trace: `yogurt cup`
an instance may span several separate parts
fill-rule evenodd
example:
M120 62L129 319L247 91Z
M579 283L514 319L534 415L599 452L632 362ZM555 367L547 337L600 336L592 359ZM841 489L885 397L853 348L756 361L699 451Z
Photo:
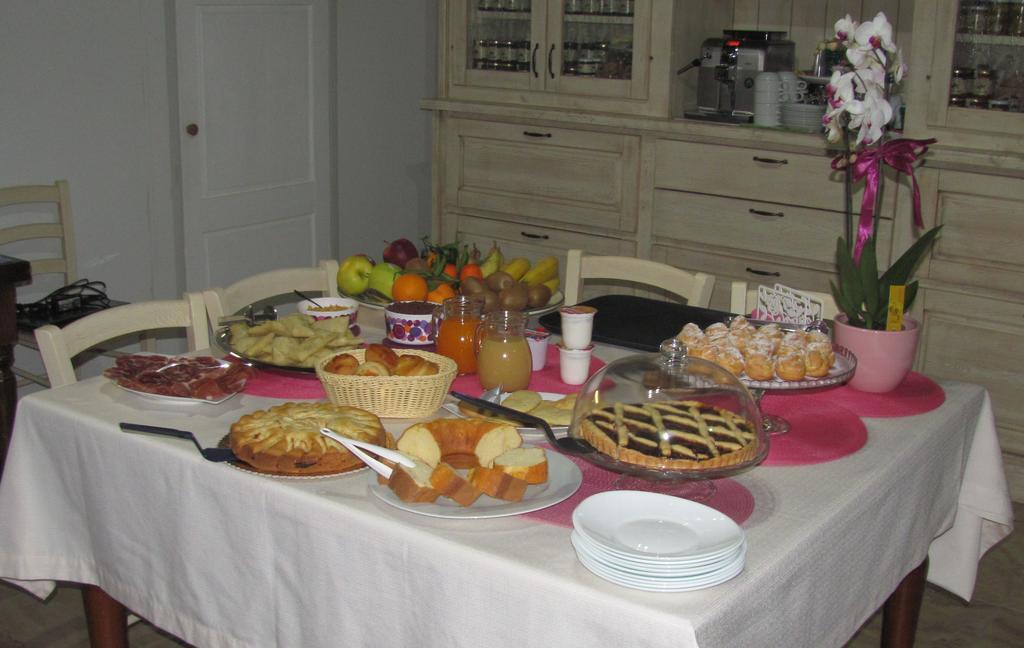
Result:
M560 307L562 346L568 349L584 349L591 345L594 318L597 312L596 308L584 305Z
M532 371L539 371L545 368L547 361L547 351L551 332L538 330L525 330L525 336L531 352L532 360Z
M584 383L589 376L593 345L580 349L569 349L560 344L558 346L559 352L560 376L563 383L570 385L579 385Z

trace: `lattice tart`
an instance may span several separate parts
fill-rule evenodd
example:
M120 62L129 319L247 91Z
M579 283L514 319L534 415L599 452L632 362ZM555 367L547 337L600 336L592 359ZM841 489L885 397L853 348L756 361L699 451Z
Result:
M320 427L328 427L342 436L381 445L385 440L385 431L378 417L362 409L323 402L290 402L246 414L230 427L229 444L238 458L260 470L277 474L298 475L314 475L338 473L362 467L363 463L340 444L320 434Z
M695 400L683 400L633 404L618 402L593 410L581 421L581 436L600 452L621 461L657 469L698 470L732 466L750 460L759 452L757 433L752 423L738 414Z

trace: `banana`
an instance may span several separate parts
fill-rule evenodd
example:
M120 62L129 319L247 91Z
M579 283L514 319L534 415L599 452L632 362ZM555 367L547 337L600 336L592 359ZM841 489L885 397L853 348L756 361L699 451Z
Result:
M501 250L494 242L487 255L480 265L481 271L483 276L486 277L499 269L502 265L503 257Z
M558 291L560 286L560 281L557 276L549 280L543 282L543 285L547 286L551 290L552 294Z
M518 257L511 260L503 266L502 265L501 270L508 274L517 281L530 269L530 261L522 257Z
M558 276L559 263L557 258L553 256L549 256L539 261L519 279L531 286L539 284Z

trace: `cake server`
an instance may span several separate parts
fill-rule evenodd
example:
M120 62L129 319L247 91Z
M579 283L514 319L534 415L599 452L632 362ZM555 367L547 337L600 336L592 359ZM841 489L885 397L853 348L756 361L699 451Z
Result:
M569 436L556 438L549 424L541 418L509 408L497 403L470 396L452 390L451 397L472 404L483 410L500 414L507 418L524 424L525 426L543 430L550 443L561 451L571 454L587 454L595 451L594 447L584 440Z
M319 429L321 434L336 441L344 446L369 467L386 479L390 479L392 468L375 459L365 452L364 449L383 458L408 467L416 466L414 461L400 452L381 446L348 438L336 433L328 428L324 427Z
M192 441L205 459L215 462L238 461L237 457L230 448L219 448L215 447L205 448L200 445L193 433L172 428L121 422L120 426L123 431L130 432L142 432L175 437Z

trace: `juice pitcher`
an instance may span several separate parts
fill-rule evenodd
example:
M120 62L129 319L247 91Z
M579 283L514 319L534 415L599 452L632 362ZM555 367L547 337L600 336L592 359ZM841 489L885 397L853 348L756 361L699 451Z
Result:
M529 386L532 369L532 357L525 335L526 316L518 311L500 310L485 314L481 323L478 341L477 369L481 384L485 390L500 386L503 391L510 392L525 389Z
M441 321L438 327L435 341L437 353L448 357L456 362L458 375L472 374L477 372L476 338L481 322L483 302L480 298L462 295L446 299L440 308Z

